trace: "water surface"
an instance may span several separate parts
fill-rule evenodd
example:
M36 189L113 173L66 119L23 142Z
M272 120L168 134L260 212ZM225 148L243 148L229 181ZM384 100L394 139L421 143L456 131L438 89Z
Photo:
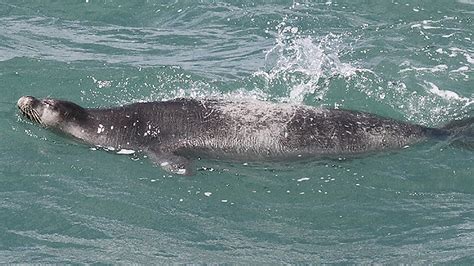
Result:
M174 1L14 1L0 0L0 78L2 82L0 108L0 263L100 263L205 262L293 263L300 262L329 263L443 263L470 264L474 262L474 203L473 151L433 141L394 152L335 160L270 163L200 160L195 163L196 175L191 177L170 176L140 156L119 155L91 148L54 134L20 118L14 104L21 95L68 99L87 107L106 107L134 102L189 97L255 98L262 100L361 110L429 126L441 125L453 119L472 116L474 47L474 1L259 1L252 3L245 1Z

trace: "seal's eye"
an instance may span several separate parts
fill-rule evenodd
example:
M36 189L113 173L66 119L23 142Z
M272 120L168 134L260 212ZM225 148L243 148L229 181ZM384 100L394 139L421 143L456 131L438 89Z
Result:
M43 103L49 108L53 110L57 110L58 108L57 106L53 101L49 100L43 100Z

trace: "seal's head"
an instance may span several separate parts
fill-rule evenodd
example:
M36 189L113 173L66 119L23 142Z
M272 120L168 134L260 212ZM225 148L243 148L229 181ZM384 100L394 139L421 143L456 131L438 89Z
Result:
M66 122L80 122L87 119L87 111L77 104L67 101L45 98L47 99L37 99L31 96L23 96L18 100L17 105L23 115L32 121L40 124L46 127L58 128Z

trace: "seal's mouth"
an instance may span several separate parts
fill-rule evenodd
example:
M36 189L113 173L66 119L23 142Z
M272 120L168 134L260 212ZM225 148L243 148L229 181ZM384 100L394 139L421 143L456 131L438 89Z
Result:
M36 98L29 96L23 96L18 100L17 105L17 106L22 114L24 116L30 120L39 124L43 124L41 118L39 114L34 108L33 106L35 102L39 102Z

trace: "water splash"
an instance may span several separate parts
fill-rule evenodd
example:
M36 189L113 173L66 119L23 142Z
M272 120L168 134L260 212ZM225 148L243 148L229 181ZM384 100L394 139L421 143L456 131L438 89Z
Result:
M310 36L306 36L300 35L297 27L288 26L284 21L277 26L276 44L266 52L265 59L265 69L256 72L254 75L263 78L269 88L276 84L281 84L286 85L284 96L285 100L298 103L303 102L306 96L310 94L316 94L316 97L323 98L327 90L327 86L320 86L322 80L331 78L335 76L341 76L345 78L350 77L357 73L357 68L348 63L341 62L340 55L345 48L340 35L332 34L332 33L317 39Z

